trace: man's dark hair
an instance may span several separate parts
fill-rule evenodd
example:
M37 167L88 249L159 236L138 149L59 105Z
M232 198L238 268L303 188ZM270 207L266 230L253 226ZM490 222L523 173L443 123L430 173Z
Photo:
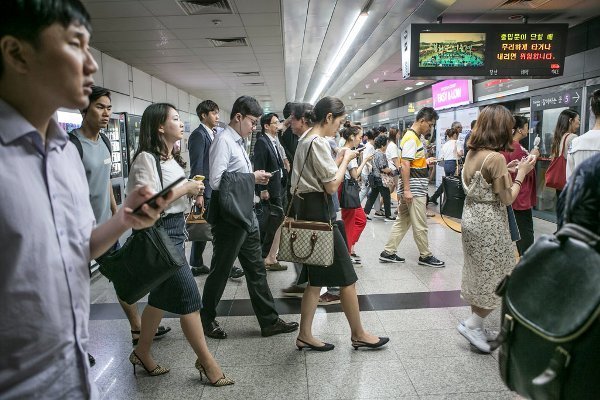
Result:
M297 103L291 102L287 102L284 107L283 110L283 115L284 119L285 119L289 118L292 113L291 112L293 105Z
M234 120L233 119L238 112L244 117L250 115L258 118L263 114L263 110L258 101L254 98L250 96L241 96L234 102L230 116L230 119Z
M376 137L374 141L374 148L377 149L382 148L388 144L389 139L387 136L383 135L380 135Z
M592 94L590 98L590 107L593 114L595 115L596 119L600 118L600 89L596 89Z
M83 25L91 34L92 30L89 15L82 3L78 0L2 0L2 7L3 11L0 14L0 39L6 36L10 35L26 41L30 43L36 48L39 44L39 34L46 28L55 23L59 23L66 28L73 23ZM0 77L3 75L4 69L3 61L0 53Z
M313 122L312 123L313 109L313 105L309 103L292 103L291 110L291 115L294 119L298 120L304 118L307 125L312 126Z
M262 116L260 122L261 126L261 130L262 134L265 134L265 130L264 126L270 124L273 117L275 117L279 118L277 114L273 113L267 113Z
M387 132L387 128L386 127L382 125L383 126L379 126L378 128L378 132L381 133L385 133Z
M202 115L203 114L207 114L212 111L219 111L219 107L214 101L210 100L205 100L198 104L197 108L196 109L196 113L198 117L201 121L203 120Z
M105 96L111 99L111 93L108 89L98 86L92 86L92 93L88 96L89 102L88 106L84 109L80 110L82 114L85 114L90 105L101 97Z
M377 130L373 129L369 129L366 133L368 141L369 140L374 140L379 134L379 132Z
M417 113L416 117L416 121L423 119L428 122L434 121L438 121L439 117L436 111L431 107L424 107Z

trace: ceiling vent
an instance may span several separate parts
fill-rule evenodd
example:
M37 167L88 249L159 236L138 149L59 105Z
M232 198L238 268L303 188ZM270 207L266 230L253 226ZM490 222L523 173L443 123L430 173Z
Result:
M551 0L507 0L496 9L536 9L549 2Z
M233 14L233 10L228 0L178 0L177 2L182 10L188 15L196 15L219 14Z
M245 77L256 76L260 76L260 72L254 71L252 72L232 72L238 77Z
M259 86L263 86L266 84L263 82L247 82L242 84L245 86L251 86L255 87Z
M372 92L364 92L363 95L368 95L366 96L370 95L374 95L376 93ZM356 100L356 97L355 98Z
M235 38L208 38L214 47L247 47L248 45L247 41L245 37L237 37Z
M398 80L394 79L385 79L381 82L383 83L392 82L398 82Z

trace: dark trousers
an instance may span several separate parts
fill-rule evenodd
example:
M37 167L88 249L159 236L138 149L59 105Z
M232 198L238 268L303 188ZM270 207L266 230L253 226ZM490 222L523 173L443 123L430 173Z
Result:
M216 318L216 309L224 291L232 266L237 256L245 273L245 277L253 309L261 328L269 326L276 322L278 315L275 309L273 297L267 282L265 266L261 255L260 234L258 228L258 223L255 216L251 233L240 227L221 221L212 227L213 241L213 252L209 274L206 280L203 293L203 306L201 310L202 321L205 325Z
M389 188L385 186L377 186L372 188L366 203L365 206L364 211L367 216L370 212L378 196L380 195L383 197L385 214L386 218L391 216L391 196Z
M457 163L456 165L456 160L445 160L444 163L444 168L445 176L454 176L456 173ZM435 201L440 197L443 191L443 186L441 183L434 194L430 199L430 200Z
M269 253L277 230L283 222L284 216L284 212L281 198L269 198L268 202L269 204L269 214L264 229L261 233L262 249L262 257L266 258Z
M189 265L193 267L200 267L203 265L205 265L203 261L203 253L206 247L206 242L192 242ZM205 215L205 219L208 210L210 202L210 198L205 198L204 201Z
M527 249L533 244L534 240L534 234L532 214L532 208L527 210L513 210L521 238L520 240L516 242L518 250L520 256L522 256Z

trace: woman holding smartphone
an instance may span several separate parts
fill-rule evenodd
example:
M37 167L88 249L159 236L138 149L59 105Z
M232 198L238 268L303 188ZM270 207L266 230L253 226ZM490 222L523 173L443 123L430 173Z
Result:
M297 284L308 283L302 298L300 328L296 343L297 349L310 349L316 351L329 351L334 349L334 344L324 343L312 335L312 326L321 288L325 286L340 286L341 305L351 329L351 344L356 350L360 347L373 348L381 347L390 340L386 337L378 337L366 331L361 324L358 300L355 283L358 279L353 267L346 244L337 224L335 224L336 214L333 208L332 194L337 191L344 178L349 162L357 157L358 151L342 148L335 161L331 156L328 138L334 137L345 116L345 107L342 101L333 97L325 97L318 101L312 112L308 112L309 118L314 125L299 142L295 155L291 179L294 207L298 219L331 223L333 227L334 241L334 263L328 267L304 264Z
M198 358L195 365L202 377L203 372L213 386L221 386L233 384L233 380L225 376L207 347L199 313L201 302L200 293L188 265L179 269L176 273L150 292L147 305L141 317L141 331L138 345L128 358L135 368L136 365L142 366L152 377L169 372L168 368L162 367L155 362L150 352L155 332L165 311L180 315L180 323L185 336ZM131 166L127 188L130 193L139 185L147 185L158 191L185 175L184 169L185 163L179 154L173 151L175 143L183 138L183 124L174 106L164 103L157 103L146 108L141 119L139 146ZM175 199L165 211L162 224L171 239L184 258L185 224L184 213L189 207L188 196L195 198L202 193L204 186L201 181L189 180L173 188ZM157 168L157 159L160 166L160 174Z

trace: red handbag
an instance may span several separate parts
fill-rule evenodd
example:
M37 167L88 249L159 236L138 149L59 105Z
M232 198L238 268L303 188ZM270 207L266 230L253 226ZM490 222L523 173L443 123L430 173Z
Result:
M545 176L545 182L546 186L555 189L562 190L566 183L566 169L567 161L564 155L564 147L567 137L571 134L566 134L563 138L562 143L559 149L560 152L558 156L553 159L547 169Z

